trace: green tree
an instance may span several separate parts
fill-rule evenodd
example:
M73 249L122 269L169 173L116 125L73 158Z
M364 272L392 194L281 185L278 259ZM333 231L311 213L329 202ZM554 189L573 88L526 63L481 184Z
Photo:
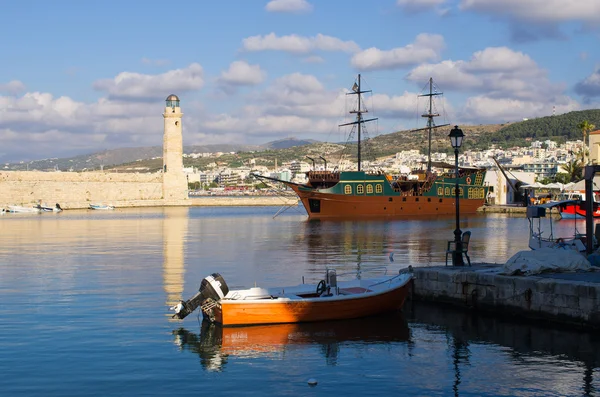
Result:
M578 159L573 159L565 164L561 165L561 169L567 174L569 182L576 182L582 179L583 169L583 163Z
M595 129L595 125L590 123L587 119L577 124L577 128L582 132L583 142L586 149L588 148L588 143L587 139L589 132L593 131ZM587 162L587 154L584 154L584 164L588 163Z
M555 178L555 182L566 184L570 182L570 176L566 173L557 173Z
M191 190L198 190L200 187L200 182L196 181L197 182L188 182L188 189Z
M587 147L586 139L588 134L596 128L594 124L592 124L587 120L585 120L577 124L577 127L582 133L584 145L585 143Z

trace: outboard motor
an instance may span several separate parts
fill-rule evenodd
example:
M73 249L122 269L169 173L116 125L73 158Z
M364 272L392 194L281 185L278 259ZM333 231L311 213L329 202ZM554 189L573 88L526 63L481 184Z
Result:
M203 301L210 298L216 301L221 299L229 293L229 289L223 277L218 273L213 273L202 280L199 290L203 297Z
M213 273L202 280L199 290L193 297L186 301L182 301L169 309L176 311L172 318L182 319L189 315L197 308L207 302L217 302L225 296L230 291L223 277L218 273ZM211 317L212 313L203 310L203 313ZM212 309L214 305L209 308Z

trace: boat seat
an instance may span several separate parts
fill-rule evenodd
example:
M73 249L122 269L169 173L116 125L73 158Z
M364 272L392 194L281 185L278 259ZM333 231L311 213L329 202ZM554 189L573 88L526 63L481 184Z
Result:
M456 242L454 241L448 241L446 253L446 267L448 264L448 256L455 253L463 255L467 258L468 264L471 267L470 257L469 259L468 252L469 244L471 235L471 231L467 231L462 234L461 241L461 249L457 251Z

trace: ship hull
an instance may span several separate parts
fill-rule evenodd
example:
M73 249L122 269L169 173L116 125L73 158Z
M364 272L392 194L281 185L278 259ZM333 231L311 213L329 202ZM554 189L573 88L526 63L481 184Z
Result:
M412 216L448 215L456 213L456 203L455 198L449 198L418 196L365 196L324 193L314 190L303 189L300 185L288 185L295 191L311 219L375 218L398 218ZM475 214L478 208L484 205L484 199L459 199L460 214Z
M586 217L585 202L580 203L568 204L560 208L560 214L562 219L585 219ZM600 217L600 209L597 203L594 203L594 210L592 213L592 217L596 219Z

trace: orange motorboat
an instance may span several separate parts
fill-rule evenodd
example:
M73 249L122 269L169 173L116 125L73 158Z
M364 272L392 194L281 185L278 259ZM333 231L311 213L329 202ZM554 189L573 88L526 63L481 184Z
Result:
M203 279L199 292L186 302L182 301L172 308L175 312L174 318L183 319L200 306L203 316L212 322L228 326L308 322L359 318L401 309L408 294L412 273L403 270L397 275L368 279L356 279L348 281L338 281L335 270L327 270L325 279L315 284L302 284L294 286L270 288L253 287L248 289L230 290L221 275L215 273Z

